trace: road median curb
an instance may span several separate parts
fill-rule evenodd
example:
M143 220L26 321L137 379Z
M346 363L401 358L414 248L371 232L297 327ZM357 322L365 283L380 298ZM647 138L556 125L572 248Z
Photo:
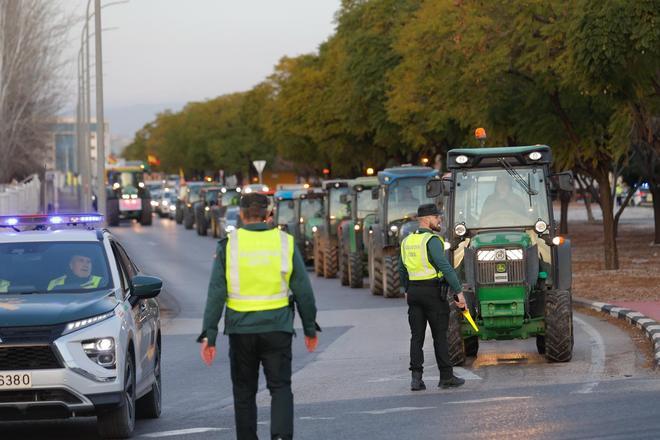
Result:
M580 298L573 297L573 304L591 309L600 312L605 313L611 316L625 321L629 324L635 326L644 332L653 345L654 359L654 368L657 369L660 367L660 322L650 318L639 312L634 310L616 306L611 304Z

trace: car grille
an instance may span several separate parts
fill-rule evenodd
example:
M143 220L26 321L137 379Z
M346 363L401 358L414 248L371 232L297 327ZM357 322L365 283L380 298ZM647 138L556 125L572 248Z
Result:
M64 325L60 324L59 325L47 326L43 326L7 327L0 328L0 337L4 344L11 344L15 345L28 344L49 344L59 337L64 329Z
M54 352L51 346L37 346L15 347L4 347L0 346L0 371L22 370L45 369L56 369L63 367Z
M506 261L477 261L477 283L484 285L490 285L505 284L510 285L523 284L525 281L525 267L524 260L508 260ZM506 273L506 281L496 282L496 274L503 274ZM498 271L498 266L503 264L505 265L505 271L503 272Z
M35 403L58 402L62 402L70 404L79 404L83 402L80 399L68 391L60 389L44 389L42 390L20 390L4 391L0 392L0 404L5 403Z

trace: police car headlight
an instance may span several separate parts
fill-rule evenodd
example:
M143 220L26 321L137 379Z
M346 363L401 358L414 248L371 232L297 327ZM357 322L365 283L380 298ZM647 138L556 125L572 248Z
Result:
M115 342L113 338L108 337L83 341L82 344L83 349L90 359L102 367L110 369L114 368L116 363L115 348Z
M68 323L63 331L63 335L85 328L110 318L115 315L114 309L113 311L98 315L88 318Z
M465 225L461 223L462 224L459 224L455 225L454 232L456 235L461 237L465 235L467 231L467 229Z
M540 220L535 223L535 229L538 234L542 233L546 231L548 226L547 225L543 220Z

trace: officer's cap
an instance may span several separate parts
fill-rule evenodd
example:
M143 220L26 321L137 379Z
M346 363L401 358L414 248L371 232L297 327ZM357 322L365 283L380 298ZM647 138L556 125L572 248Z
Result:
M240 203L240 208L250 208L252 207L265 209L269 207L269 202L268 197L262 194L256 193L248 193L250 194L245 194L241 196Z
M434 204L423 204L418 207L417 214L418 217L433 216L437 216L441 214L436 205Z

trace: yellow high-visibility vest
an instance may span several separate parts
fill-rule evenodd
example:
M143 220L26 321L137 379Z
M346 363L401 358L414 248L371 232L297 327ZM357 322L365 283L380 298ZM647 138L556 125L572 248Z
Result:
M7 293L9 290L10 285L10 281L2 279L0 279L0 293Z
M84 283L80 285L80 288L87 289L91 289L98 288L103 277L95 276L91 276L89 280ZM50 281L47 290L50 291L59 286L65 285L67 276L63 275Z
M444 250L444 240L438 236L428 232L416 232L407 236L403 241L400 249L402 261L408 272L409 280L414 281L430 280L436 278L443 278L443 273L435 269L429 260L427 249L427 244L434 236L439 238Z
M294 240L292 236L278 229L273 229L265 231L253 231L242 228L229 233L226 251L226 275L228 294L227 307L238 312L265 311L289 306L289 282L293 269Z

